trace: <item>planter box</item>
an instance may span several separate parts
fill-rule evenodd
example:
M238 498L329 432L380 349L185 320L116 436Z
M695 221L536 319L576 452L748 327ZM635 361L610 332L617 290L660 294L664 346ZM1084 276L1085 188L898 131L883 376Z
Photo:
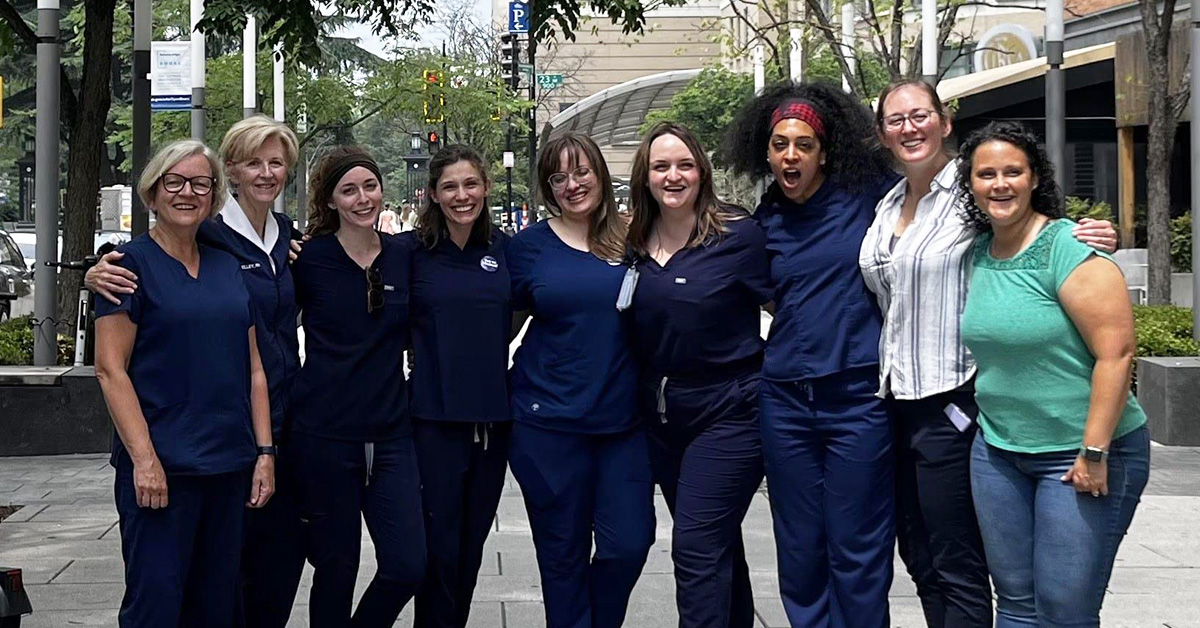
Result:
M112 444L113 426L92 367L0 367L0 436L0 456L14 456L109 452Z
M1139 358L1137 366L1137 397L1146 414L1151 437L1156 442L1167 445L1200 446L1200 362L1200 357L1176 357L1172 358Z

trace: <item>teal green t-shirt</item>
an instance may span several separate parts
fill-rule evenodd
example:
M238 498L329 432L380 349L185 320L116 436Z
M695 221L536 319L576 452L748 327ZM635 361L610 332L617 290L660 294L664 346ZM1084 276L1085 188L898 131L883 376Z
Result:
M1038 453L1079 449L1090 404L1091 381L1095 359L1059 301L1058 290L1073 271L1093 254L1111 261L1111 257L1076 240L1072 233L1075 222L1062 219L1051 221L1027 248L1008 260L997 260L991 256L992 233L979 235L975 245L969 291L961 322L961 336L977 361L976 399L979 407L979 422L986 442L995 447L1020 453ZM1113 438L1118 438L1145 424L1145 415L1131 392Z

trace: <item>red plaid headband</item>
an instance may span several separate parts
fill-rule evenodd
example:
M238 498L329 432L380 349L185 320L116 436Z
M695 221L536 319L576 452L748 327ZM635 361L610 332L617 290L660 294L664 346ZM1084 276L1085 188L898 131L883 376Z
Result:
M825 130L823 120L813 105L804 101L791 101L780 106L773 113L769 124L772 129L780 122L785 119L798 119L808 124L814 131L819 139L824 140L825 136Z

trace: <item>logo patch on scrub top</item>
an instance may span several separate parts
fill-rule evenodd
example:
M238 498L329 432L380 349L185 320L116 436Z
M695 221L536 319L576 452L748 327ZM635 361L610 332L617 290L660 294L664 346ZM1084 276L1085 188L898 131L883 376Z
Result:
M493 256L487 255L480 260L480 267L491 274L498 270L498 261Z
M688 282L687 278L683 277L677 277L674 279L674 283L680 285L684 285L688 283Z
M388 285L385 284L382 289L386 292L390 292L395 291L395 287L392 285Z

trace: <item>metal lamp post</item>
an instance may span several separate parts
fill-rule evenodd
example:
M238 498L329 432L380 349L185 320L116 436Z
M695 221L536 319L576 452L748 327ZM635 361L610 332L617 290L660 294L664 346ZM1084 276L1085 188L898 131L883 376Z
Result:
M1064 52L1063 0L1048 0L1046 9L1045 46L1045 53L1049 67L1045 77L1046 127L1046 147L1048 156L1055 168L1055 178L1061 190L1064 182L1065 157L1065 78L1062 67Z

